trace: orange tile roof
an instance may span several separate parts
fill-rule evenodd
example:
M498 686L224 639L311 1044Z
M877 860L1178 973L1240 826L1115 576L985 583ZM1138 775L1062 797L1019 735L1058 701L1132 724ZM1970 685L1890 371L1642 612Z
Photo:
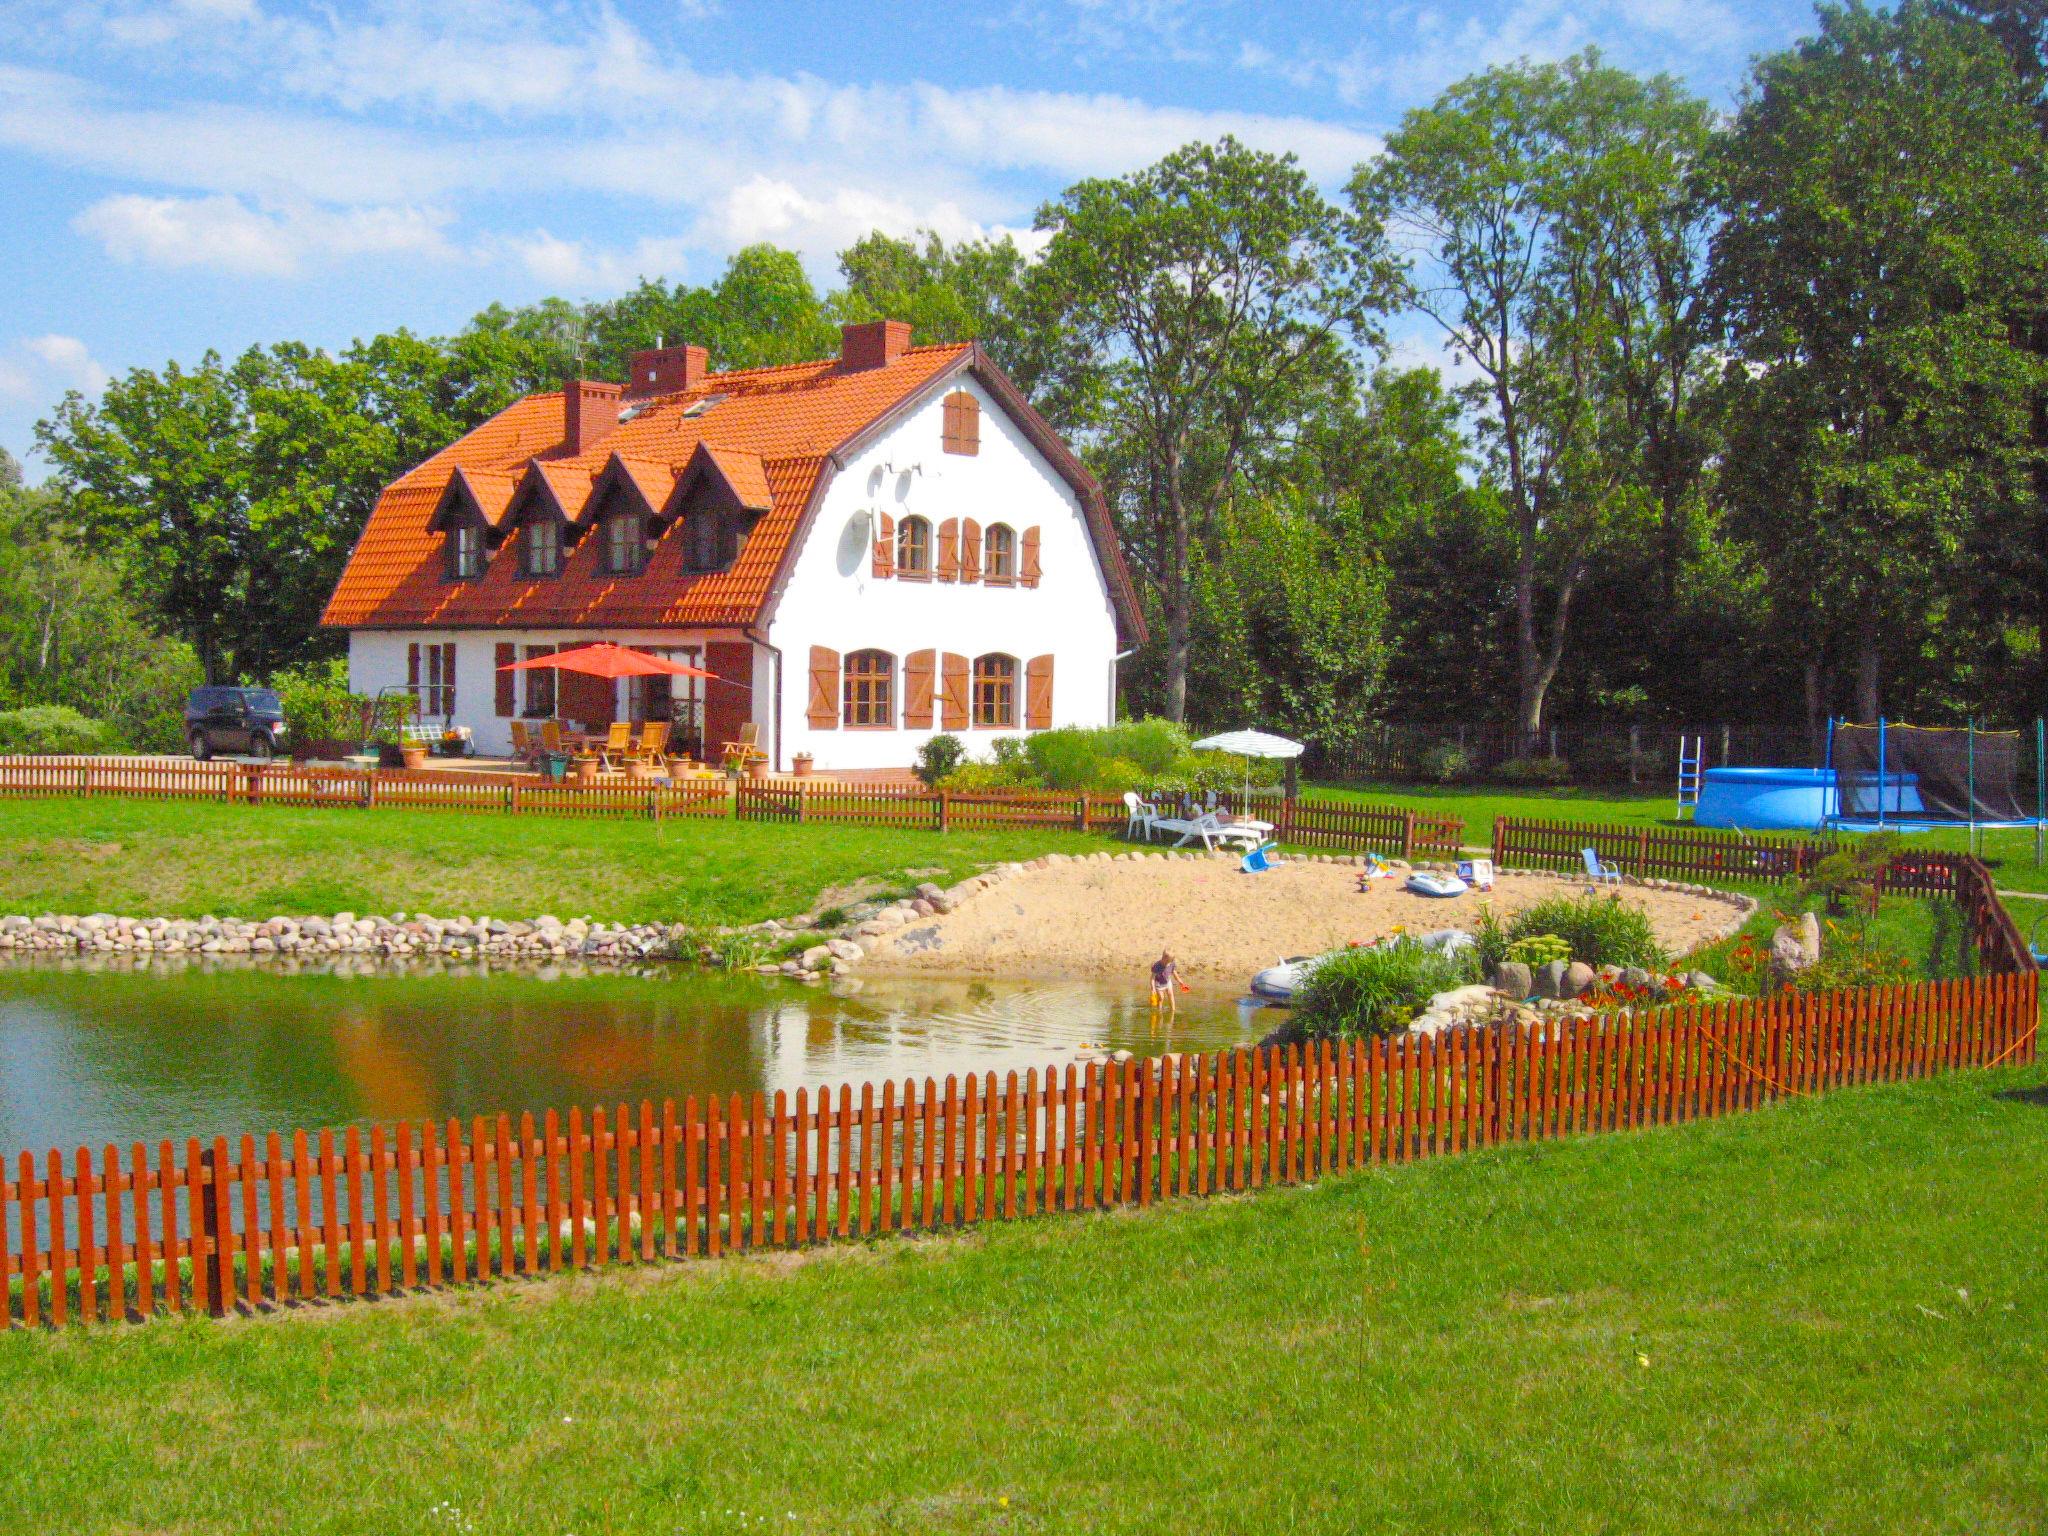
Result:
M944 378L971 368L990 376L1084 497L1127 632L1143 631L1101 496L1082 468L970 343L912 347L884 366L848 371L838 359L707 375L694 390L634 399L616 428L581 456L564 455L563 396L553 391L518 400L397 480L382 493L327 607L322 622L330 627L734 627L756 623L770 605L829 458ZM545 491L572 521L588 511L596 484L623 476L658 510L702 444L746 507L764 507L729 570L696 574L683 570L683 519L662 526L645 571L628 576L603 573L601 539L583 536L567 548L560 576L530 580L519 573L515 530L476 579L447 581L440 535L428 526L458 470L489 519L492 504L508 530L528 497ZM517 482L499 503L500 482Z

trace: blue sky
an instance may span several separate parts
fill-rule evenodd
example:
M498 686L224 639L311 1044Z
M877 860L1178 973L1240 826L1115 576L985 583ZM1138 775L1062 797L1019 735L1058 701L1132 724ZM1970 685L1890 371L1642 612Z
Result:
M332 347L384 329L448 332L489 301L607 297L643 274L708 280L734 248L764 238L801 250L821 284L831 280L833 252L870 227L961 236L1029 227L1035 206L1078 177L1132 169L1190 138L1232 132L1264 148L1292 150L1332 189L1408 110L1472 69L1596 45L1625 67L1672 72L1721 105L1732 103L1748 59L1809 29L1805 0L1520 0L1503 5L1192 0L983 0L977 4L711 0L416 0L300 6L277 0L5 0L0 23L0 446L24 457L36 421L71 387L95 390L121 370L289 337Z

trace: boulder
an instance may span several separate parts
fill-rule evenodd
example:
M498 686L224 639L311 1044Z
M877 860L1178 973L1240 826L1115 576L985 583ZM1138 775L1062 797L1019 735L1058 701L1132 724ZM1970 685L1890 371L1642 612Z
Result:
M1568 967L1566 961L1554 960L1544 964L1536 973L1534 990L1537 997L1549 1000L1562 997L1565 977Z
M1634 966L1623 968L1620 979L1622 983L1630 988L1639 989L1647 987L1651 981L1651 975L1646 969Z
M1684 980L1687 986L1700 991L1716 989L1720 984L1711 974L1696 970L1685 974Z
M1817 914L1808 910L1801 915L1799 923L1799 942L1801 951L1808 966L1819 963L1821 956L1821 929Z
M1573 961L1566 967L1562 977L1558 996L1566 998L1577 998L1592 988L1597 976L1591 966L1582 962Z
M1534 980L1531 968L1523 962L1503 961L1494 966L1491 981L1493 989L1519 1000L1525 999L1533 993Z

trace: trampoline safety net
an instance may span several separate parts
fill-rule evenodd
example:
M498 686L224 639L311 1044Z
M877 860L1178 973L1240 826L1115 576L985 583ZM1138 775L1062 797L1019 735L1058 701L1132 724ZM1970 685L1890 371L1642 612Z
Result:
M1889 723L1864 725L1837 723L1832 748L1839 818L1854 821L2022 822L2032 817L2019 801L2017 782L2023 743L2018 732L1916 727Z

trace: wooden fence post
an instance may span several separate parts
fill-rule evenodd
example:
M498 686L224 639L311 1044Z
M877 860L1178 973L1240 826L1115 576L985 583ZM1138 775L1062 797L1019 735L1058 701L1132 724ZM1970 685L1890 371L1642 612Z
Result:
M1410 809L1403 812L1403 825L1401 854L1404 860L1412 859L1415 835L1416 813Z
M225 1286L218 1281L216 1267L225 1239L220 1217L223 1174L213 1147L205 1147L200 1154L203 1177L203 1187L198 1210L190 1213L195 1241L191 1265L195 1299L203 1295L208 1315L216 1317L225 1316Z
M950 829L950 793L942 787L937 791L936 806L936 830L944 832Z
M1085 789L1077 793L1076 802L1076 831L1086 833L1089 825L1089 794Z
M1649 832L1647 828L1638 830L1637 841L1637 848L1634 873L1639 876L1643 875L1647 867Z
M1497 868L1504 868L1506 863L1507 819L1497 815L1494 821L1492 845L1492 860Z

